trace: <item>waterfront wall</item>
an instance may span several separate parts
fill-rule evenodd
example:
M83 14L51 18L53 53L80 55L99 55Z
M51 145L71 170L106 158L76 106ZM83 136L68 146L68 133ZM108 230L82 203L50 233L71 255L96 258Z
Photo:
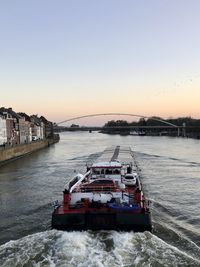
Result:
M4 164L9 161L26 155L38 150L49 146L59 141L59 139L47 139L43 140L37 141L27 144L17 145L18 146L2 148L0 150L0 165Z

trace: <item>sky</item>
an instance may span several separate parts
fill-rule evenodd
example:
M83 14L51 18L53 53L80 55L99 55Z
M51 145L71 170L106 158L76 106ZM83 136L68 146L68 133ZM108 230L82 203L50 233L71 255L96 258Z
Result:
M46 116L50 121L59 122L72 117L90 114L115 112L122 113L140 114L146 116L159 116L164 118L189 116L200 119L200 111L199 107L200 99L200 0L194 0L90 0L17 0L0 1L0 106L7 107L12 107L15 111ZM93 124L101 121L100 117L91 119Z

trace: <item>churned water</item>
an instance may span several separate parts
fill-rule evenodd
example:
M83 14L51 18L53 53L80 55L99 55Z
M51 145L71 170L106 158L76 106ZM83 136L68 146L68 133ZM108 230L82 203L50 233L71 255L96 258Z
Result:
M77 132L73 133L62 133L60 143L8 164L0 168L0 266L115 266L200 266L200 173L199 140L163 137L150 137L107 135L98 133ZM152 217L154 229L153 233L146 232L142 233L107 231L94 232L90 231L82 232L66 232L51 230L51 222L52 202L56 200L62 201L62 188L70 178L77 172L85 172L85 162L97 160L105 148L112 145L121 145L129 146L134 150L136 159L141 170L141 178L146 197L151 200Z

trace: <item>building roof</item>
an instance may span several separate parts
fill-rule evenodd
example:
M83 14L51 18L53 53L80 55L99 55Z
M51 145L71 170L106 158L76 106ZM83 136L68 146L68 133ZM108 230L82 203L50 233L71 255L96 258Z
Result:
M19 112L18 114L22 117L24 117L26 121L29 121L30 123L31 119L30 116L23 112Z
M16 118L18 120L22 118L19 114L12 110L12 108L8 108L2 107L0 109L1 114L6 113L10 115L11 115L12 118Z
M41 122L40 118L36 115L31 115L30 118L32 122L38 126L41 126Z

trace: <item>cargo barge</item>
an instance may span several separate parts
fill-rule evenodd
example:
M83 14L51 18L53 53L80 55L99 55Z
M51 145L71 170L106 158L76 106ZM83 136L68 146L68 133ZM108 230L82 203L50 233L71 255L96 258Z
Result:
M152 227L151 216L149 208L149 201L146 200L143 191L138 168L135 161L133 151L129 148L122 148L118 146L114 148L107 148L97 162L87 164L87 169L85 175L78 174L68 182L63 191L63 203L56 205L52 215L52 228L54 229L71 231L72 230L105 230L140 231L151 231Z

